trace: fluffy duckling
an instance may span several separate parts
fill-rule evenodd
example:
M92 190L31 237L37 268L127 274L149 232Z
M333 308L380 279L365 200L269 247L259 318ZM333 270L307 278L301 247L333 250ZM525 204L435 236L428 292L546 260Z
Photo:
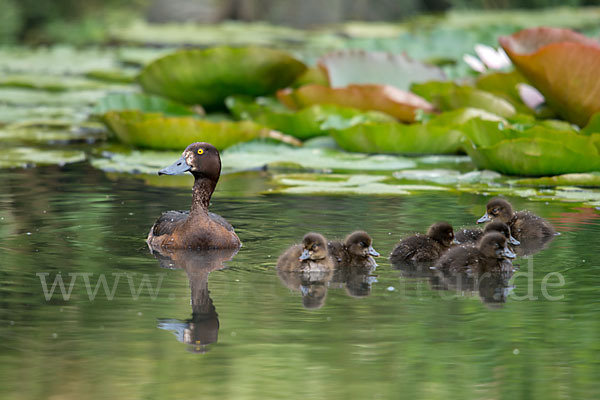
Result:
M303 238L302 243L294 245L287 250L278 258L277 265L278 270L283 271L305 271L303 272L330 270L333 268L333 261L328 252L327 241L321 234L312 232L306 234Z
M332 257L337 267L368 267L375 266L377 262L372 258L381 255L372 247L372 239L369 234L363 231L355 231L347 236L343 242L339 241L330 241L328 244L329 253Z
M509 260L517 256L507 246L507 240L501 233L495 232L486 234L479 242L477 246L469 245L463 245L455 247L447 251L436 263L435 268L444 272L457 273L466 272L481 273L489 271L501 271L510 268L512 265Z
M499 232L507 239L509 244L516 246L520 245L520 242L513 237L509 228L508 225L500 221L493 221L486 225L484 229L462 229L455 233L455 238L459 244L475 244L486 234L492 232Z
M218 150L211 143L197 142L190 145L185 149L181 157L170 166L159 171L158 175L174 175L189 172L194 176L193 194L192 203L190 211L168 211L162 214L150 229L147 238L148 245L152 248L179 249L216 249L239 248L241 243L232 226L222 217L208 211L210 200L220 176L221 162Z
M451 245L456 243L452 226L446 222L439 222L430 226L426 235L418 234L405 238L398 243L393 250L390 257L391 262L395 264L412 263L424 263L436 261Z
M477 224L492 221L500 221L508 225L512 234L517 240L522 241L525 239L540 238L552 238L556 233L555 229L544 219L528 211L524 211L514 212L510 203L502 198L493 198L487 203L486 212L482 217L477 220Z

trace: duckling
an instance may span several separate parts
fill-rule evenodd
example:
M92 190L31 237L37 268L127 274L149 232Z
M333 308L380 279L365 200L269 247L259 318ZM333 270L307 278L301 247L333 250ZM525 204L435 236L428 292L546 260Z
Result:
M334 265L332 258L329 254L326 239L320 234L312 232L307 234L303 237L302 244L295 244L287 250L278 258L277 265L278 270L285 271L316 271L331 270Z
M510 245L517 246L521 243L511 235L510 228L506 224L500 221L493 221L486 225L484 229L462 229L455 233L455 238L459 244L474 244L478 242L485 234L492 232L498 232L504 235Z
M398 243L393 250L390 257L391 262L395 264L402 264L407 263L411 264L432 262L437 260L452 244L456 244L452 227L448 222L439 222L430 226L426 235L418 234L405 238Z
M496 232L492 232L487 234L479 241L477 246L469 245L463 245L455 247L446 252L435 264L434 268L444 272L459 273L464 272L481 273L489 271L501 271L509 269L513 264L505 262L516 257L515 253L507 247L507 239L500 233Z
M162 214L151 228L147 238L148 246L156 248L181 249L202 249L239 248L241 243L232 226L222 217L208 211L210 200L220 176L221 162L218 150L211 143L197 142L189 145L184 151L181 158L171 165L159 171L158 175L174 175L189 172L194 176L193 194L192 203L190 211L169 211Z
M377 266L373 257L379 257L379 253L372 247L372 239L369 234L363 231L355 231L347 236L343 242L339 241L330 241L328 244L328 250L334 261L337 267L366 267Z
M524 239L539 238L552 238L556 233L555 229L544 219L528 211L513 212L513 208L509 202L501 198L493 198L487 203L486 212L482 217L477 220L477 224L498 220L508 225L513 236L520 241Z

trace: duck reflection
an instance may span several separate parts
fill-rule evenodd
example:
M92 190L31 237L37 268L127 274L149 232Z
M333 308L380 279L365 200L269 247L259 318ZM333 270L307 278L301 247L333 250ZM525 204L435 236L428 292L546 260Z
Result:
M212 271L224 268L224 262L231 260L239 249L204 250L200 251L188 250L170 250L151 248L152 253L159 261L160 265L164 268L185 270L189 280L191 293L192 317L186 320L170 319L158 319L158 328L173 332L180 342L190 345L189 350L193 352L202 353L208 351L208 345L218 341L219 320L208 289L208 276Z

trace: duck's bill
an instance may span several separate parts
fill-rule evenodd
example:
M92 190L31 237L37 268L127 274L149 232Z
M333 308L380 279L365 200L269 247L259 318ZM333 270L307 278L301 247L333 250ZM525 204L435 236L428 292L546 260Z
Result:
M191 168L186 162L184 157L183 156L180 158L171 165L167 167L160 170L159 169L158 175L162 175L164 174L169 175L173 175L182 174L190 170Z
M507 247L505 247L500 253L501 256L505 258L513 259L516 258L516 254L511 250Z
M521 244L520 241L516 240L512 235L510 235L508 240L510 244L517 246Z
M305 248L299 257L299 260L302 261L306 260L310 258L310 254L308 250L306 249Z
M368 250L368 254L374 257L379 257L380 255L371 245Z
M492 221L488 214L487 211L482 217L478 219L476 223L478 224L488 222Z
M455 238L453 238L452 242L451 240L451 245L460 245L460 242Z

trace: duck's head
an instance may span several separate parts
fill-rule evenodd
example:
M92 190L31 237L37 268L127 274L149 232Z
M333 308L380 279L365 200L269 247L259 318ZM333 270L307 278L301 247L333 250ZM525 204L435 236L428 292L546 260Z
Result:
M499 232L507 239L508 243L515 246L520 245L520 242L511 235L511 231L508 225L500 221L494 221L488 224L487 224L484 230L484 235L491 232Z
M452 226L446 222L437 222L430 226L426 235L437 241L443 245L449 247L453 244L457 243L455 240Z
M166 174L171 175L181 174L190 171L196 178L204 177L216 182L219 178L221 169L221 163L219 153L217 149L212 144L204 142L197 142L189 145L183 152L181 157L171 165L159 171L158 175Z
M507 201L503 199L499 198L495 198L490 200L487 204L486 209L486 213L480 218L477 221L478 224L495 220L497 220L507 224L510 222L513 216L513 210L511 204Z
M485 257L491 258L502 259L512 259L516 257L515 253L510 250L507 246L507 240L501 233L497 232L492 232L484 235L484 236L480 241L478 247Z
M377 257L380 255L372 246L372 239L369 234L363 231L355 231L346 237L344 241L344 245L350 254L356 256L365 258L370 256Z
M313 260L313 261L325 259L327 256L328 252L326 239L320 234L312 232L306 234L303 238L302 244L303 250L300 256L299 255L299 260L303 261L308 260Z

